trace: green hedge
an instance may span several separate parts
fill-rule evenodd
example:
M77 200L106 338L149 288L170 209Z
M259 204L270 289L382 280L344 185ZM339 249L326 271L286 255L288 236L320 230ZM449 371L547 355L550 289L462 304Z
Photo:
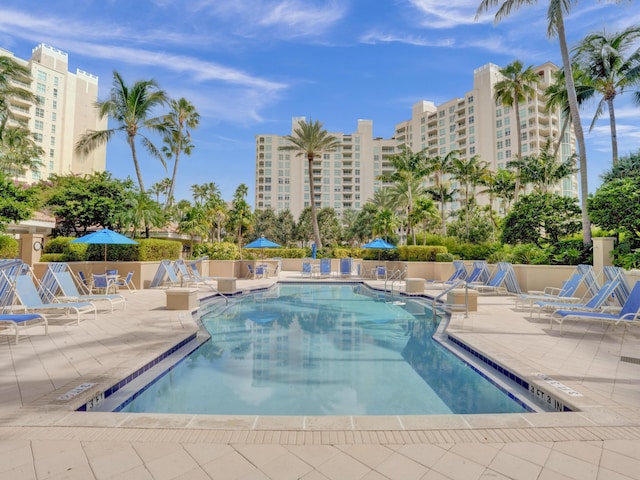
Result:
M18 240L10 236L6 235L0 235L0 258L18 258L19 249Z
M417 246L412 245L408 246L398 246L399 255L399 259L405 261L436 261L437 254L444 254L449 253L447 247L438 245Z
M177 241L154 239L137 239L138 244L124 245L111 244L107 246L107 260L112 261L157 261L165 259L179 259L182 252L182 243ZM70 243L75 237L58 237L46 242L44 252L41 261L63 262L84 261L104 261L105 244L94 244Z

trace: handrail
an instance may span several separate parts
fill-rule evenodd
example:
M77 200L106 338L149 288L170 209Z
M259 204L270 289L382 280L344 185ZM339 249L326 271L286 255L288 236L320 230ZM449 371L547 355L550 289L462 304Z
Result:
M456 280L452 285L445 289L437 295L432 299L432 310L435 318L437 314L437 309L436 302L440 300L444 296L454 289L458 287L462 284L466 285L465 286L465 317L468 316L468 283L464 280Z

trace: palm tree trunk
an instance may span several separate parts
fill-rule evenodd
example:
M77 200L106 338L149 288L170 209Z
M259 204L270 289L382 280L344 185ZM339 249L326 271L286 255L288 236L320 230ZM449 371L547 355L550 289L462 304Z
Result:
M554 151L554 158L557 158L560 146L561 146L564 135L569 124L570 117L569 116L565 116L560 134L558 141L555 146Z
M312 219L313 231L315 244L317 249L322 248L322 244L321 242L316 208L315 203L315 198L313 174L313 162L314 158L313 155L308 155L308 169L310 192L310 199Z
M173 196L174 192L175 180L176 179L180 152L177 148L175 153L174 151L175 159L174 164L171 181L168 194L167 195L167 206L171 206L173 202Z
M588 186L587 163L586 147L582 125L580 119L578 104L570 57L566 39L566 35L562 11L558 9L556 24L557 31L565 74L565 79L571 116L578 145L580 180L580 186L582 217L583 244L589 247L592 243L590 224L587 207Z
M618 161L618 154L617 133L613 101L613 97L611 98L607 98L607 102L610 120L611 139L612 147L612 163L615 167Z
M442 236L446 237L447 233L446 222L446 218L445 205L444 201L442 197L442 191L441 194L440 206L441 212L441 220L442 224L441 228Z
M130 146L131 151L135 169L139 184L140 191L144 193L145 191L142 175L137 157L135 145L135 137L129 134L128 138L128 142Z
M520 115L518 99L516 97L514 100L514 107L515 111L516 123L517 145L518 151L517 155L518 165L516 169L514 201L516 202L518 201L520 185L520 170L519 163L521 156L522 147Z

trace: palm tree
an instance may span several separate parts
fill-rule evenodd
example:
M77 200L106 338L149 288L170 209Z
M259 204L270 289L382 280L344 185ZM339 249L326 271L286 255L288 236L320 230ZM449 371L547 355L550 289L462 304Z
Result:
M231 228L235 231L240 252L242 252L242 244L243 232L251 230L252 225L253 215L250 207L245 198L248 192L248 187L244 184L240 184L235 191L231 209L229 213L229 221Z
M290 145L280 147L280 150L296 151L296 156L302 156L307 158L308 164L309 192L314 238L317 248L322 248L322 245L318 223L315 198L313 166L314 158L324 152L328 152L333 151L341 145L340 141L334 136L330 135L319 121L312 122L311 118L309 122L301 120L293 131L293 135L289 135L285 137L290 143Z
M399 222L397 217L392 210L388 209L384 209L375 214L373 221L373 233L377 235L382 235L386 241L389 241L389 235L399 226Z
M181 218L178 223L178 230L189 235L190 237L190 249L193 253L193 246L196 236L200 236L202 238L206 237L208 232L205 212L201 205L195 205L188 209Z
M559 41L571 116L578 145L581 195L583 244L587 246L592 245L590 225L587 208L588 186L587 161L586 148L582 126L580 119L578 102L567 41L564 22L564 15L568 14L574 2L563 0L549 0L547 12L548 25L547 30L547 36L552 37L557 35ZM475 15L477 20L483 12L488 11L492 6L500 5L494 17L495 24L511 13L512 9L517 9L522 6L537 3L536 0L482 0Z
M523 184L533 184L534 190L540 193L548 193L554 185L564 178L576 173L575 158L571 157L563 161L558 161L558 158L551 153L552 146L551 139L548 139L538 155L525 157L520 160L508 162L508 167L516 167L520 173L521 180Z
M40 159L44 153L43 149L37 145L30 131L25 126L10 126L5 124L4 126L0 125L0 171L10 176L24 175L27 170L35 170L43 166L43 164Z
M405 207L405 211L408 224L408 230L413 233L413 243L416 243L415 232L412 227L412 218L411 214L414 206L414 198L424 193L420 188L424 179L429 172L429 168L425 157L424 152L413 153L407 145L402 145L400 154L390 156L386 159L394 166L394 172L389 175L382 175L378 177L378 180L395 183L395 187L392 191L396 200Z
M6 56L0 56L0 129L4 127L7 121L13 117L9 108L10 98L19 99L28 102L35 102L35 95L27 88L20 86L21 84L30 85L32 81L30 68L25 66Z
M167 124L169 129L164 138L165 145L163 151L167 159L173 158L174 163L167 203L171 205L173 198L180 154L191 155L194 146L191 142L191 130L196 128L199 124L200 116L196 110L194 105L184 98L177 100L172 100L169 102L170 110L169 114L165 115L164 119Z
M561 112L563 121L559 137L555 145L553 155L557 156L563 141L564 136L571 120L570 108L564 75L564 71L561 68L553 73L553 82L544 90L545 104L546 111L552 111L559 107ZM574 64L572 68L573 69L574 81L579 106L593 95L593 91L592 87L588 85L583 71L579 66Z
M119 222L122 226L124 230L131 228L132 234L132 238L135 238L136 234L139 230L144 229L146 238L150 238L150 227L161 227L165 226L167 222L163 211L158 203L152 199L148 192L144 192L140 190L129 192L126 202L126 209L119 218Z
M391 210L395 209L395 200L392 193L391 189L388 187L384 187L378 189L374 191L374 195L369 201L373 206L379 210L385 209L389 209Z
M614 101L617 95L623 94L625 88L640 80L640 50L637 46L637 41L640 36L640 26L632 26L619 33L607 34L606 32L589 34L574 50L576 62L582 67L594 90L602 96L596 109L590 128L592 131L597 119L602 115L605 104L609 113L612 150L612 163L616 164L618 160L618 151ZM630 49L634 50L627 55Z
M523 64L518 59L499 71L504 78L494 85L494 93L496 100L505 106L509 106L513 108L515 112L517 139L517 159L522 159L522 139L520 110L519 105L526 100L528 96L535 95L536 91L534 87L539 81L539 77L530 65L523 71ZM518 171L516 171L516 177L515 200L517 201L518 194L520 188Z
M463 186L465 202L465 220L466 236L468 240L470 230L469 217L472 200L471 195L483 176L485 176L488 169L486 162L480 161L479 156L476 155L467 159L454 159L452 163L452 172L454 176Z
M152 155L159 159L166 168L166 164L159 151L147 136L141 134L142 129L161 134L166 133L167 127L163 117L150 117L153 109L166 103L167 99L166 93L160 89L154 80L137 81L130 87L126 84L118 71L113 71L114 77L109 99L97 103L100 118L109 117L118 125L114 128L97 131L89 130L81 136L75 147L76 151L83 155L87 155L98 147L108 142L116 132L121 131L125 133L131 152L140 190L144 192L144 184L136 150L136 137L140 135L143 144Z
M452 164L458 153L456 150L452 150L443 157L439 156L431 157L427 159L429 173L433 175L434 181L434 185L426 189L432 198L440 203L441 225L441 233L443 237L447 235L446 218L446 203L451 202L456 191L451 186L449 182L445 181L445 175L452 172Z

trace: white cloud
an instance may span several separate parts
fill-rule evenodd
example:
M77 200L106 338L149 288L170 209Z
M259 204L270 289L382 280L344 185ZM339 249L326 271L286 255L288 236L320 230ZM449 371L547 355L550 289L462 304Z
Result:
M450 38L432 40L422 36L410 35L398 35L391 33L384 33L376 31L371 31L362 35L359 40L363 43L367 44L388 43L402 43L416 46L431 47L451 47L455 46L455 40Z
M434 28L450 28L462 25L467 25L475 23L475 15L479 4L479 0L408 0L410 4L422 13L425 16L421 22L425 27Z

